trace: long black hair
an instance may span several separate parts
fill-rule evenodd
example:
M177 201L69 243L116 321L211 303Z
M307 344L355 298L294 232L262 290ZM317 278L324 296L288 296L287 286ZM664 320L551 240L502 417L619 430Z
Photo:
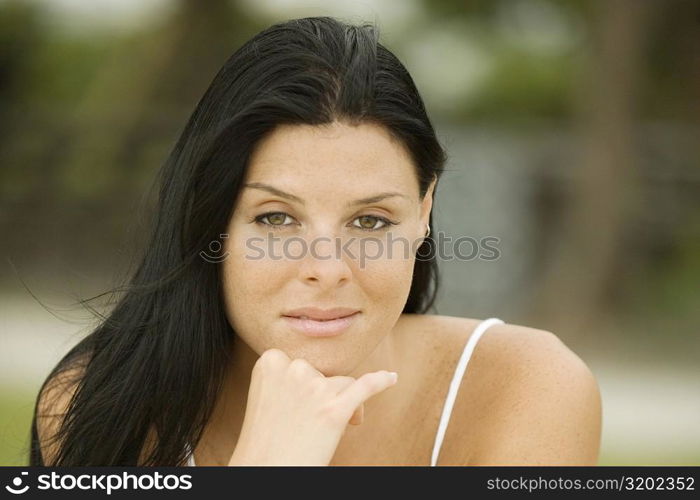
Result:
M374 24L352 25L330 17L310 17L274 24L247 41L224 64L197 105L157 177L158 197L146 250L112 310L94 330L67 353L47 377L37 397L31 431L30 465L44 465L37 429L37 410L42 411L41 397L47 387L71 373L80 374L70 381L74 391L60 426L54 436L57 450L49 465L83 466L104 465L178 465L185 462L188 444L196 447L223 383L223 376L233 347L234 333L224 313L219 267L199 255L225 231L241 187L250 153L257 142L281 123L319 125L340 121L351 124L370 122L382 125L408 149L415 165L421 197L425 196L431 181L438 179L447 160L413 81L403 64L378 41L379 33ZM438 268L427 238L418 251L411 288L403 313L425 314L433 305L438 288Z

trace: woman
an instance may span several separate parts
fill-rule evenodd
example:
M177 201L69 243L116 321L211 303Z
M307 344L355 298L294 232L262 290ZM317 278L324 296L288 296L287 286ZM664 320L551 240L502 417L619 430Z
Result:
M501 322L425 314L434 303L438 283L437 264L428 240L434 191L446 159L410 75L396 57L377 41L377 30L370 25L352 26L327 17L296 19L272 26L249 40L224 64L199 103L160 173L160 195L150 241L141 263L112 312L98 328L71 350L49 375L36 401L30 464L79 465L409 464L414 465L596 464L600 436L600 401L596 381L584 363L551 333Z

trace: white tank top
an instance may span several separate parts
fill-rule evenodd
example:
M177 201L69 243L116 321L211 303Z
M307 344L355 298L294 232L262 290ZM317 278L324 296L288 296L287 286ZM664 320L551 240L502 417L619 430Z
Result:
M459 359L452 379L447 394L437 431L432 452L430 465L435 466L437 461L444 437L459 388L465 372L468 363L471 357L477 342L485 331L491 326L495 324L503 324L504 322L497 318L489 318L480 322L475 328L472 334L469 338ZM194 456L189 447L188 448L189 453L186 466L195 466Z

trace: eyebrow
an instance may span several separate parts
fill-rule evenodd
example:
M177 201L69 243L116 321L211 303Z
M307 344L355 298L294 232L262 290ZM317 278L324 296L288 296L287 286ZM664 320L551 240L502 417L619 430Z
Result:
M292 194L283 191L273 186L263 183L255 182L245 184L243 188L250 188L262 190L283 198L300 203L301 205L305 205L304 200ZM372 196L352 201L347 204L349 207L367 204L375 203L390 197L402 197L407 199L411 199L409 197L401 193L395 192L383 192Z

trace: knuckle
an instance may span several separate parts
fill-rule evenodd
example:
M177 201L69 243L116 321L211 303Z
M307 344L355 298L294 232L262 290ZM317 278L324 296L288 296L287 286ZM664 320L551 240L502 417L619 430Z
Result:
M295 377L302 377L309 372L309 366L308 362L301 358L294 358L289 364L288 368L291 375Z
M325 379L318 377L314 377L310 382L310 388L312 393L317 394L321 394L325 393L328 389L328 385Z
M308 363L302 358L295 358L290 361L290 367L297 369L305 368Z
M271 348L267 350L262 354L265 354L267 359L271 361L276 362L283 361L287 359L287 355L281 350L276 348Z
M285 361L286 355L279 349L272 348L264 351L256 362L253 369L255 371L261 371L259 370L267 371L283 365Z

